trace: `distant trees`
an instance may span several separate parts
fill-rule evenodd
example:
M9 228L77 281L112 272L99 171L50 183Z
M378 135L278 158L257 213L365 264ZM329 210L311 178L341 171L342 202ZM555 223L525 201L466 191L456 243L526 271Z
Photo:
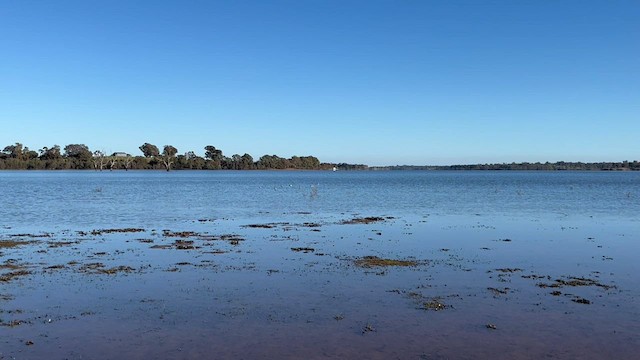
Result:
M93 156L92 161L94 165L94 169L102 171L105 164L106 164L105 153L99 150L97 150L93 152Z
M210 160L210 169L221 169L223 164L224 158L222 151L211 145L209 145L204 147L205 153L205 159Z
M285 158L274 155L263 155L257 162L249 153L235 154L230 157L225 156L221 150L212 145L204 146L204 157L198 155L192 151L188 151L178 156L178 149L171 145L165 145L161 153L157 146L150 143L145 143L139 147L142 155L134 156L121 152L115 152L110 155L101 150L90 150L87 145L79 143L69 144L63 147L56 145L49 147L43 147L37 151L31 150L19 142L0 148L0 169L77 169L114 170L121 169L128 170L133 169L176 170L191 169L195 170L214 169L230 170L279 169L330 169L335 165L322 163L316 158L312 156L294 156L290 158Z
M92 160L93 154L86 145L82 144L70 144L64 147L64 156L71 160L71 168L77 169L81 169L90 168L90 163Z
M20 143L16 143L13 145L9 145L4 148L3 151L4 154L8 155L8 157L13 158L20 160L24 159L23 158L23 145Z
M92 153L91 152L87 146L83 144L70 144L66 146L65 146L64 150L66 158L67 157L71 157L75 158L88 159L92 157Z
M47 160L52 160L59 159L62 155L61 156L60 146L58 145L54 145L54 146L50 148L44 147L39 151L40 153L40 159Z
M164 165L166 169L166 171L170 171L171 167L173 164L175 160L175 154L176 156L178 150L174 147L170 145L165 145L163 150L162 157L162 162Z
M145 143L139 147L145 157L149 158L152 157L156 157L160 155L160 153L158 147L154 145L147 143Z
M400 166L378 167L372 167L371 170L495 170L503 170L508 171L513 170L520 171L524 170L531 171L531 170L544 171L640 171L640 162L634 161L589 163L577 162L567 162L561 161L553 163L548 162L542 163L538 162L534 163L525 162L521 163L481 164L460 165L440 166L410 166L404 165ZM338 163L338 168L342 165Z

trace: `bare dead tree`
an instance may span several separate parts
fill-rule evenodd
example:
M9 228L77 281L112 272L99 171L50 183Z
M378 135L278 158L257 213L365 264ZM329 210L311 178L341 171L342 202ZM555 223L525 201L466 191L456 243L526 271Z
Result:
M164 165L166 169L166 171L170 171L170 169L175 160L175 156L177 152L176 148L170 145L165 145L164 148L161 158L161 160Z
M103 151L97 150L93 153L92 161L94 166L94 169L102 171L106 162L105 155Z
M109 161L110 171L113 171L114 167L117 165L118 161L117 157L113 156L111 156L110 158L109 156Z
M133 157L129 155L127 155L124 159L124 163L125 171L128 171L129 167L130 168L133 161Z

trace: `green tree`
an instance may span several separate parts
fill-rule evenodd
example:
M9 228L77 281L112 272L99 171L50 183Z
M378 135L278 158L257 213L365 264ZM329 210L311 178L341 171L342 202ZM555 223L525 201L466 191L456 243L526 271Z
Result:
M64 147L64 152L65 150L64 156L72 158L86 159L90 159L92 157L92 153L86 145L82 144L70 144Z
M64 147L65 157L70 160L69 167L76 169L82 169L91 168L91 163L93 155L87 146L83 144L70 144Z
M224 158L223 154L221 150L215 148L215 146L207 145L209 146L205 146L205 158L209 160L210 160L211 164L210 163L210 168L215 169L220 169L224 160Z
M15 145L10 145L5 147L3 151L6 154L10 157L15 159L22 160L23 154L23 145L20 143L15 143Z
M252 157L252 156L247 153L245 153L241 158L241 164L240 169L245 170L247 170L254 169L255 165L254 166L254 161Z
M54 146L50 148L44 147L40 150L40 159L45 160L52 160L59 159L61 156L60 146L58 145L54 145Z
M149 158L150 157L156 157L160 155L160 153L158 147L149 143L145 143L139 147L145 157Z

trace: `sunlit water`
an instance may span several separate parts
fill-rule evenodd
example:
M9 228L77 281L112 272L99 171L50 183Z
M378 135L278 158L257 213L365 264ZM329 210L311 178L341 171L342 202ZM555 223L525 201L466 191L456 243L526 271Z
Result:
M0 250L0 261L27 264L31 274L0 284L0 319L4 325L19 319L20 326L0 326L0 356L23 358L381 358L560 358L633 358L640 347L638 257L640 249L640 173L588 172L235 172L211 171L139 172L0 172L0 239L38 240L30 245ZM154 249L150 246L171 244L180 238L164 235L162 230L189 231L218 236L231 234L242 239L238 243L192 238L197 249ZM417 260L417 267L360 268L353 261L363 256ZM82 265L100 262L107 268L129 265L133 271L106 275L80 271ZM541 287L574 278L591 279L599 285ZM138 233L85 234L97 229L142 228ZM387 219L369 224L341 224L345 220L373 216ZM446 307L436 312L423 305L435 300ZM11 235L48 233L50 239ZM245 225L275 223L271 228L252 228ZM291 248L313 248L313 252L296 252ZM51 247L55 242L71 242L63 247ZM48 269L55 265L65 265L64 269Z

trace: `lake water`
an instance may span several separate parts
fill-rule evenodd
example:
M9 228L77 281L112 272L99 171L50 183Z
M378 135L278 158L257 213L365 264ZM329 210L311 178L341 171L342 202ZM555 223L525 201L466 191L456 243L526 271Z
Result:
M640 243L640 172L485 172L407 171L385 172L268 172L184 171L176 172L4 171L0 173L0 276L8 274L0 284L0 358L35 358L347 358L414 359L479 358L514 359L635 358L640 347L640 284L637 261ZM408 262L406 266L366 265L366 256Z

